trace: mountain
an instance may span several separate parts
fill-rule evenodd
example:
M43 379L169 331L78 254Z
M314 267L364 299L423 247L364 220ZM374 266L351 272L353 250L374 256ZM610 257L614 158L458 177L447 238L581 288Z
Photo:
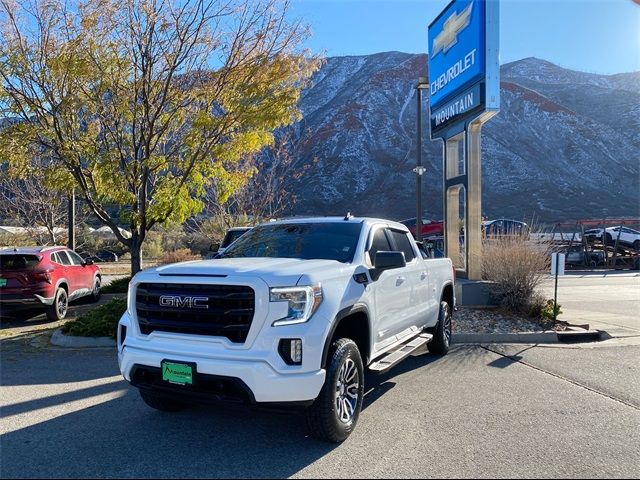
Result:
M501 111L484 126L482 140L483 214L490 218L505 217L551 221L612 216L640 216L640 72L605 76L569 70L537 58L528 58L501 66ZM415 216L415 174L416 100L414 87L418 77L427 75L427 56L388 52L365 56L330 57L301 97L302 120L299 125L302 153L298 162L309 165L305 175L292 186L298 196L295 214L343 214L349 210L357 215L372 215L398 219ZM423 114L423 161L428 170L423 183L425 215L434 218L442 218L442 143L429 141L426 99Z

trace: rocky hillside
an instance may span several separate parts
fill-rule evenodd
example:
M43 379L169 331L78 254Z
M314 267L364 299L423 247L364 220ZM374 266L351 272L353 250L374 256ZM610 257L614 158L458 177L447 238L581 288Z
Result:
M501 112L485 126L483 133L483 213L491 218L506 217L552 221L591 217L640 216L640 72L606 76L566 70L543 60L529 58L502 66ZM313 165L303 179L294 185L299 200L295 208L297 214L343 214L349 210L358 215L373 215L399 219L415 215L415 141L416 103L414 87L417 77L427 75L426 56L390 52L366 56L329 58L303 96L301 106L304 117L299 130L306 131L300 162ZM442 214L442 143L429 141L425 103L423 160L428 170L424 185L424 203L427 216L440 218Z

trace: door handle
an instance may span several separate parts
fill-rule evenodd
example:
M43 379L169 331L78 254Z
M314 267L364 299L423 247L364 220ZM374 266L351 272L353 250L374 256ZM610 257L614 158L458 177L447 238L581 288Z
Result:
M401 276L397 278L396 282L396 286L399 286L406 281L406 278Z
M424 272L421 272L420 280L424 280L428 277L428 273L423 271Z

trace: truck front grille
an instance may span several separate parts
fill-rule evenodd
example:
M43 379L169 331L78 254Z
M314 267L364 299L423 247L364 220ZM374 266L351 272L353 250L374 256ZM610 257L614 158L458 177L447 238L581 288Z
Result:
M140 283L136 291L136 314L141 333L147 335L154 331L224 337L235 343L245 343L253 319L255 306L255 292L250 286L222 285L204 285L153 283Z

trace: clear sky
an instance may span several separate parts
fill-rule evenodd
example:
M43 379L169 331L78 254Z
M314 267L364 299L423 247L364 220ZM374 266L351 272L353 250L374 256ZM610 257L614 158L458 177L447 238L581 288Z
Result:
M501 64L531 56L547 60L567 68L588 72L606 74L634 71L640 71L640 5L632 0L501 0L500 15L501 29L500 34ZM447 4L450 0L292 0L291 14L295 18L301 18L312 27L313 36L306 44L312 51L330 56L361 55L394 50L412 53L427 53L427 26Z

